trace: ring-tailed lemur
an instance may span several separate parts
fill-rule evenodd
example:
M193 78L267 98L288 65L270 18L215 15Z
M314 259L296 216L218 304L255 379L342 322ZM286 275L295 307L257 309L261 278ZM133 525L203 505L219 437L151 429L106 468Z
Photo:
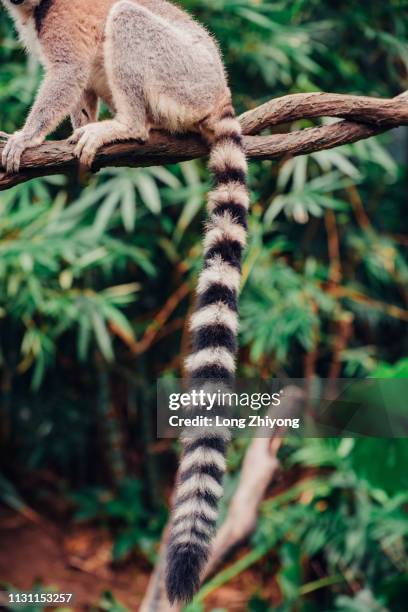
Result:
M246 240L246 219L248 204L246 181L247 164L243 150L240 124L235 117L230 93L218 47L206 30L183 11L164 0L2 0L13 16L21 38L30 52L39 58L45 69L45 77L24 127L10 137L3 151L2 163L8 172L17 172L24 149L38 145L70 113L74 131L70 141L76 145L75 152L84 166L91 166L98 148L113 141L130 139L147 140L150 129L156 128L179 132L199 132L210 145L210 166L215 184L208 198L209 219L206 227L204 243L204 268L199 277L196 309L191 319L192 351L184 364L191 382L204 379L230 381L234 376L237 329L237 296L239 291L241 256ZM218 501L222 493L221 481L225 470L226 437L221 433L201 435L185 440L171 525L167 563L167 587L169 600L189 600L197 589L215 528ZM99 97L112 109L113 119L97 122Z

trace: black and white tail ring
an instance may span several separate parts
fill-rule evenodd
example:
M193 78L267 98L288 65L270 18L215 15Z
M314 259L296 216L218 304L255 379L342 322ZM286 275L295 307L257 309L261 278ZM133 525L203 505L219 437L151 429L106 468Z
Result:
M214 188L208 195L208 208L209 218L205 229L204 246L204 266L198 281L196 309L191 319L192 350L185 364L190 386L194 387L194 381L206 381L227 384L232 383L235 375L235 356L237 347L238 317L237 303L241 273L241 256L246 243L247 225L247 212L249 204L247 185L247 164L242 143L241 127L232 109L228 108L215 124L209 166L214 178ZM225 470L225 458L229 432L217 431L187 435L183 439L184 453L180 464L169 538L166 581L169 601L189 601L199 587L201 574L208 557L218 515L218 503L223 491L222 481Z

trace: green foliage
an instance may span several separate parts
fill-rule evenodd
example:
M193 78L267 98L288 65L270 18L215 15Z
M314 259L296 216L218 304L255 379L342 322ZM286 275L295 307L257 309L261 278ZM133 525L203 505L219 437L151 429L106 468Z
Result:
M242 320L242 339L244 344L250 345L250 355L255 363L264 355L273 353L280 363L285 363L291 351L299 344L305 351L313 349L317 326L323 325L322 314L332 314L336 307L336 302L320 288L318 274L315 261L306 262L305 274L299 274L294 269L272 255L266 254L258 259L243 295L241 310Z
M143 501L142 492L142 485L138 480L127 478L120 485L117 493L109 490L93 488L76 493L73 497L78 507L75 515L76 521L96 521L104 523L111 527L115 533L115 539L112 551L112 558L116 561L126 559L131 552L136 548L140 551L153 563L156 557L156 551L155 546L166 519L166 512L154 516L150 516Z
M396 364L379 363L376 368L372 373L372 377L381 378L408 378L408 358L404 358L395 363Z
M197 596L197 602L201 601L214 589L234 577L243 569L262 559L271 551L279 556L280 567L276 577L282 593L283 603L278 609L284 612L296 609L307 611L325 609L360 610L365 602L367 610L404 610L404 596L408 586L406 579L398 580L408 570L408 551L407 547L408 519L406 511L408 493L390 491L389 474L386 470L377 474L375 481L360 472L360 467L367 464L367 460L361 460L360 449L370 442L371 462L378 466L396 441L362 440L327 440L309 439L296 442L286 463L309 468L326 468L326 472L313 476L306 476L281 493L276 494L263 503L259 520L253 537L251 551L212 579ZM250 609L269 610L255 594ZM356 597L347 596L349 585L360 585ZM377 453L382 452L380 461L373 461L373 453ZM312 576L314 567L325 577ZM313 597L319 591L318 601Z
M100 601L98 603L97 609L101 611L112 612L128 612L128 609L115 599L114 595L109 591L105 591L101 597Z

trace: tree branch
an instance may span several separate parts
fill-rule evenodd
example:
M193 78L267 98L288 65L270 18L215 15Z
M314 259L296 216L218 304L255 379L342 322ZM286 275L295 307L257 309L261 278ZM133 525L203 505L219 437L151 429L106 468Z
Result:
M240 116L240 121L245 134L257 134L265 128L302 119L310 119L320 117L334 117L384 128L389 128L408 124L408 91L392 99L385 99L361 96L346 95L318 92L289 95L272 100Z
M367 138L397 126L408 124L408 92L395 98L385 99L323 93L296 94L278 98L245 113L239 117L245 135L244 146L248 159L277 159L287 156L295 156L335 147ZM148 143L142 145L132 142L121 143L105 146L97 157L93 168L95 172L103 167L116 166L136 167L169 164L205 156L208 152L207 146L198 135L172 135L162 132L154 131ZM40 146L26 151L23 156L20 172L12 176L0 171L0 190L4 190L33 178L43 176L74 173L78 171L78 163L74 155L74 146L65 141L48 141ZM267 136L253 136L266 128L284 124L303 118L315 118L325 116L344 118L335 124ZM0 144L0 158L4 144Z

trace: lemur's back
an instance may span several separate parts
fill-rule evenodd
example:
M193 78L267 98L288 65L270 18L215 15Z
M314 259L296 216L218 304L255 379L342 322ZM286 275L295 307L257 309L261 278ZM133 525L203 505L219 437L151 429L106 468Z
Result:
M54 25L64 23L68 25L74 23L79 24L83 33L100 36L104 29L109 12L114 5L124 0L67 0L53 0L44 4L44 8L38 11L38 25L41 30L41 35L46 36L51 33L55 37L56 33ZM125 0L130 3L144 7L165 21L172 27L183 29L190 35L194 31L198 42L208 44L208 48L218 52L217 45L205 28L191 17L187 12L166 0ZM59 34L64 36L64 29Z

